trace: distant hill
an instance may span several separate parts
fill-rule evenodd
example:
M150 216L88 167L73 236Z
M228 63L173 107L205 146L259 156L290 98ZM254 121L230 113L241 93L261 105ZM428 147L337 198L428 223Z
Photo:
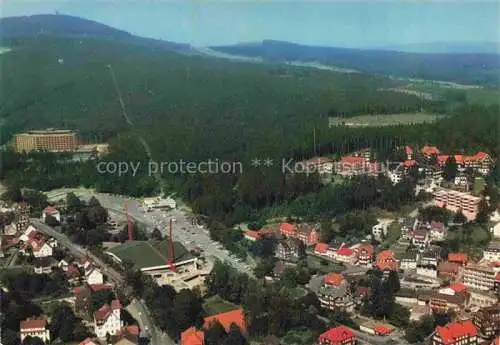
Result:
M458 54L464 53L467 54L500 54L500 44L496 42L433 42L429 43L416 43L401 45L396 45L383 47L379 47L379 49L396 51L410 53L421 53Z
M39 15L14 17L0 18L0 36L2 40L2 45L10 44L13 38L20 38L46 36L65 37L80 37L105 39L143 46L173 50L187 51L191 49L188 44L178 43L136 36L125 31L116 29L100 23L90 20L72 16L55 14Z
M266 40L258 44L241 44L229 46L219 46L210 48L224 53L252 57L258 57L268 61L300 61L317 62L360 71L397 77L438 80L470 84L498 84L498 74L500 70L500 62L499 55L482 53L478 54L462 53L411 53L383 50L369 50L316 46L309 46L280 41Z

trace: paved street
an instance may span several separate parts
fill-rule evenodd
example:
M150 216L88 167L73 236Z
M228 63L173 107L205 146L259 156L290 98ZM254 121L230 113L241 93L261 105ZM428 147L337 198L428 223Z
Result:
M123 276L114 269L106 264L101 260L80 246L73 243L65 235L46 225L37 219L31 219L32 223L42 232L54 238L58 241L59 245L68 248L71 254L79 258L89 257L93 261L114 284L121 285L123 284ZM134 318L139 322L139 325L144 327L144 330L147 325L148 332L151 336L151 345L172 345L175 343L155 328L153 321L150 316L146 306L139 300L137 300L134 305L135 308L131 308L129 311Z

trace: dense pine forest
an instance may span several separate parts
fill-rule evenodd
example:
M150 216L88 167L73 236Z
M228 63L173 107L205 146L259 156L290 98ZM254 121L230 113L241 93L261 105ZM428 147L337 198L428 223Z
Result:
M325 213L330 216L350 209L367 207L368 203L389 207L411 201L410 189L404 185L395 188L392 200L380 199L377 190L392 188L386 180L360 181L337 186L322 186L318 176L283 174L279 165L269 168L251 168L249 164L253 158L281 160L288 159L300 160L317 155L341 155L361 148L372 147L382 155L389 155L398 146L405 144L422 145L430 142L449 152L485 150L498 157L498 106L471 105L453 98L452 107L445 98L435 101L422 100L413 95L381 90L399 86L401 82L364 74L346 74L273 64L252 64L185 55L95 39L39 38L4 40L13 50L0 56L2 79L0 113L3 123L1 140L6 143L14 132L50 127L76 129L85 141L106 140L111 144L111 153L105 161L142 162L142 166L147 166L147 157L139 139L144 136L156 161L200 161L210 159L242 162L245 167L244 173L224 174L162 174L168 192L175 192L193 206L194 210L228 224L250 218L258 219L264 210L286 204L289 212L306 217ZM96 162L77 163L67 158L43 153L21 156L8 151L3 156L3 179L9 185L27 186L43 190L59 187L83 185L101 191L139 196L156 194L159 190L156 181L142 168L137 175L118 176L97 173ZM381 111L385 113L416 112L423 110L449 115L435 124L373 128L328 128L328 116L340 116ZM132 127L124 119L108 65L115 70ZM349 200L351 194L367 196L362 200ZM354 187L363 189L363 193L355 193ZM316 132L316 148L312 133Z

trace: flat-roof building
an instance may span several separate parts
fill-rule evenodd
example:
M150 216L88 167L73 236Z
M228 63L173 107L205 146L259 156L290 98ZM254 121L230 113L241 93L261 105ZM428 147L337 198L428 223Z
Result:
M56 152L73 151L77 148L77 137L75 132L71 130L62 130L49 129L43 130L30 131L14 135L14 148L16 152L28 152L40 150L52 151Z
M451 211L456 212L462 212L465 217L469 220L475 220L478 210L478 206L481 198L470 194L449 189L440 189L435 192L434 197L434 201L435 205L439 207L443 207Z

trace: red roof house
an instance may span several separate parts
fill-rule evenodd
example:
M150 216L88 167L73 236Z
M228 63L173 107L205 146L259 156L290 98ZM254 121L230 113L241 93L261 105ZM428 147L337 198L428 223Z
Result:
M393 253L394 252L392 252L388 250L384 250L379 253L376 258L376 262L375 264L378 269L382 271L391 270L389 271L394 271L398 269L398 265Z
M464 253L460 253L456 252L458 253L449 253L448 256L448 261L451 262L459 264L464 266L466 265L468 261L468 257Z
M425 156L438 155L440 152L438 148L434 146L431 146L425 145L422 150L422 152Z
M321 242L316 244L314 252L317 254L321 255L325 255L327 252L329 248L329 245L325 243L321 243Z
M227 333L230 329L231 325L234 324L240 328L243 332L247 332L246 324L243 309L234 310L207 317L204 320L204 328L208 328L213 321L218 321L225 329Z
M461 293L466 291L466 286L462 283L453 283L448 287L457 293Z
M343 275L338 273L329 273L325 276L324 280L324 284L328 285L337 286L337 287L341 285L344 281L345 280Z
M338 327L332 328L320 335L318 341L318 345L354 345L356 341L356 338L351 330L344 326L340 326Z
M244 232L244 238L250 241L256 241L260 239L261 237L260 233L257 231L248 230Z
M247 331L246 323L243 308L234 310L207 317L204 319L204 323L203 328L208 329L213 322L219 322L224 328L227 333L230 329L232 324L234 324L240 328L245 334ZM204 333L202 330L198 330L194 327L191 327L181 333L181 340L180 345L204 345Z
M466 321L450 323L443 327L437 326L435 330L434 342L439 339L440 343L444 345L448 345L469 344L469 338L477 336L478 332L471 320L466 320Z

